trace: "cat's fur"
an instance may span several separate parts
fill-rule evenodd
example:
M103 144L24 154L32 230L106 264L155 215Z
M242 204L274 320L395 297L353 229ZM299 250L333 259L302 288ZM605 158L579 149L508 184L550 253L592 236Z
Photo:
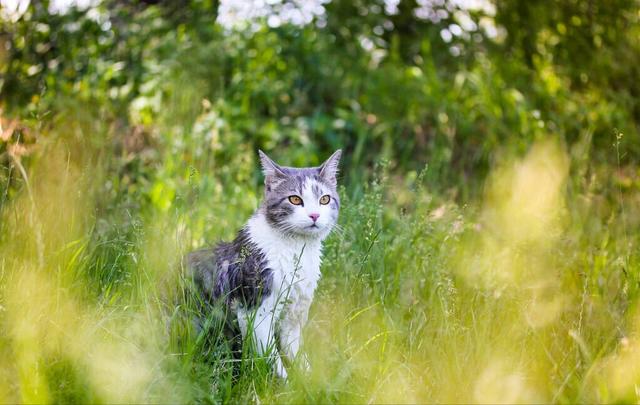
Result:
M190 253L187 257L187 263L194 280L208 302L217 305L225 305L237 318L243 337L252 336L256 348L260 354L272 353L276 372L279 376L286 378L287 373L276 347L293 362L301 345L302 333L320 274L320 267L323 240L328 236L337 221L340 204L336 179L341 152L337 150L322 166L309 168L293 168L279 166L261 151L259 152L265 179L265 198L261 205L231 243L219 243L214 249L205 249ZM302 198L302 204L296 206L290 199L291 195ZM321 198L328 195L330 201L322 205Z

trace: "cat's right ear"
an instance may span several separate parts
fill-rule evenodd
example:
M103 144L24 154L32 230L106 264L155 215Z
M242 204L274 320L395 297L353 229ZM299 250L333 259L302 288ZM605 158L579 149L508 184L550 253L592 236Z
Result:
M265 175L265 185L268 192L274 186L285 178L286 178L286 175L280 166L271 159L261 150L258 151L264 175Z
M320 176L324 178L330 184L335 187L337 183L338 166L341 158L342 150L338 149L319 167L319 171Z

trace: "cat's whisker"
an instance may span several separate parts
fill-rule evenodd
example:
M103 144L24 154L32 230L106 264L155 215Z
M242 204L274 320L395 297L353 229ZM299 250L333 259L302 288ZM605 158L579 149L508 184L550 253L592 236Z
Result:
M334 232L335 232L341 236L343 236L345 235L345 231L344 227L338 224L335 224L332 230Z

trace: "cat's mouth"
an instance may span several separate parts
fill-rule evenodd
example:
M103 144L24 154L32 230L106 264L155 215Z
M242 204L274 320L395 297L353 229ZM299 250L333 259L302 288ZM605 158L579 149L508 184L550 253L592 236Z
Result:
M314 223L312 224L307 226L305 229L309 232L315 233L322 230L323 229L318 223Z

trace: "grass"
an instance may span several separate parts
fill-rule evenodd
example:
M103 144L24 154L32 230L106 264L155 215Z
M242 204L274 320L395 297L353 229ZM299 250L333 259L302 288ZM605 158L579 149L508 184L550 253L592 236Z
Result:
M639 284L638 241L640 190L614 183L627 168L600 166L552 141L537 142L523 155L501 159L485 182L483 194L462 203L447 193L436 193L426 167L422 173L397 173L381 163L371 181L357 181L358 166L344 168L340 227L326 243L323 274L305 333L305 349L312 367L308 374L294 366L286 383L275 378L266 362L245 347L240 358L233 357L213 311L208 328L199 333L191 326L190 315L198 309L181 276L180 257L189 250L233 235L259 202L260 188L253 148L241 143L224 163L193 154L188 162L163 154L150 170L142 153L117 155L109 145L113 129L98 121L87 120L50 128L36 153L10 164L15 173L25 166L23 174L14 178L2 202L0 237L0 402L289 402L293 403L472 402L639 402L640 346L637 300ZM619 136L611 153L621 153L625 140ZM101 135L86 140L88 132Z

